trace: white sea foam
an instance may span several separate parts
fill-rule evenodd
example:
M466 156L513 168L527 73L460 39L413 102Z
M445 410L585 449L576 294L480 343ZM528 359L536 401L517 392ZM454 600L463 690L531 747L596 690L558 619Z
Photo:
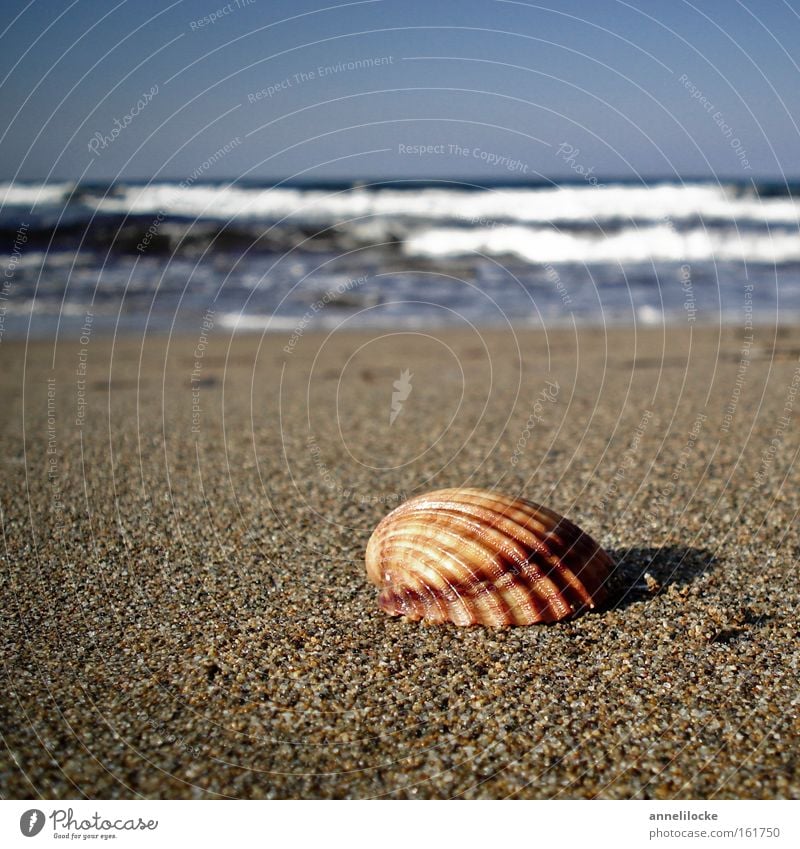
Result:
M565 186L550 188L508 188L466 192L440 188L422 188L416 191L386 189L371 191L361 188L335 192L286 188L263 189L233 186L154 184L147 186L126 186L113 196L86 200L102 212L153 214L163 213L216 220L251 219L274 221L287 217L292 220L329 223L356 218L385 217L446 221L457 220L478 225L512 221L527 223L635 220L649 222L664 220L681 221L698 219L797 224L800 220L800 206L792 197L763 197L735 192L734 188L707 184L636 186Z
M82 191L79 196L84 208L102 213L146 215L174 215L211 221L246 220L274 222L285 218L290 221L328 224L357 219L364 223L380 220L451 223L477 227L513 224L637 222L654 223L665 221L680 224L698 219L719 222L799 225L800 204L788 195L762 197L740 188L703 183L665 183L646 186L623 184L486 189L481 191L465 191L444 187L423 187L413 190L386 188L371 190L363 187L337 191L280 187L266 188L238 185L155 183L147 185L120 184L104 196L103 191ZM63 206L75 184L65 182L45 184L0 183L0 201L4 208L23 207Z
M221 314L217 319L217 324L223 327L244 331L265 330L276 332L292 331L302 322L303 316L296 317L258 314L249 314L241 312L227 312Z
M384 313L380 311L371 311L359 312L357 316L335 313L315 315L312 321L306 321L306 315L291 316L262 313L244 313L240 311L220 313L216 320L216 324L233 330L245 332L260 331L282 333L292 333L299 328L306 332L335 329L341 327L382 327L418 329L422 327L432 327L441 326L443 317L448 317L448 311L423 314L413 311L402 313ZM454 322L458 315L454 312L449 316Z
M74 183L62 182L44 184L40 183L31 184L25 183L6 183L0 183L0 207L10 207L14 206L32 208L39 206L56 205L61 204L74 187Z
M585 234L559 231L551 228L510 227L473 229L451 228L431 229L410 237L403 247L408 255L440 259L480 253L495 256L511 255L533 263L637 263L655 261L686 262L699 261L740 261L776 263L800 260L800 236L795 232L764 232L725 230L709 230L699 227L679 231L666 225L631 227L604 235Z
M639 323L649 325L655 325L664 323L664 314L662 310L655 306L651 305L642 305L636 309L636 318Z

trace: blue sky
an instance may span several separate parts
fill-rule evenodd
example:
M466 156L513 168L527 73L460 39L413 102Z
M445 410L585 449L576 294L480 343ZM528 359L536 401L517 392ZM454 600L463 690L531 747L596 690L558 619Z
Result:
M182 179L202 165L205 178L314 179L420 177L475 180L640 177L798 178L800 167L800 3L781 0L669 0L606 0L533 3L490 0L379 0L351 3L268 0L99 1L6 0L0 56L4 120L0 154L2 179ZM157 90L141 108L136 103L156 86Z

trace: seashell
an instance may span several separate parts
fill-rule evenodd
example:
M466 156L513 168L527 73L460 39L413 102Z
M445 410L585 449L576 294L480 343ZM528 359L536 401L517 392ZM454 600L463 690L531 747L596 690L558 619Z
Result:
M374 530L366 550L367 578L380 588L378 604L387 614L434 623L450 622L463 626L477 624L492 626L523 625L562 620L599 605L607 596L606 584L614 567L612 559L589 535L558 513L526 500L474 488L443 489L410 499L388 514Z

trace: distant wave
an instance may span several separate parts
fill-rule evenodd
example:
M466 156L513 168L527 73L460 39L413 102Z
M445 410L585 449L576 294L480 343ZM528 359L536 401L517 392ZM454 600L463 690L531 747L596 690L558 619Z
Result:
M797 232L754 232L729 229L713 230L696 227L680 231L665 225L626 228L607 235L586 235L541 228L513 227L473 229L445 228L427 230L409 238L403 249L411 256L441 259L480 253L495 256L513 256L531 263L616 263L724 261L737 261L759 263L800 262L800 238Z
M628 262L700 260L732 260L762 262L796 262L800 257L800 205L788 191L766 186L760 194L753 186L667 183L645 186L627 184L469 189L437 186L341 189L160 183L146 185L126 184L102 187L61 183L45 184L0 184L0 232L11 235L21 219L30 222L30 247L67 250L79 240L85 250L128 253L169 254L195 255L198 251L275 253L325 250L338 253L375 245L409 258L442 259L476 252L515 257L524 262Z
M60 206L65 203L69 194L74 187L73 183L64 182L60 183L37 184L17 183L0 183L0 208L32 208L46 206Z
M617 220L658 221L667 218L674 221L697 220L781 223L797 225L800 221L800 206L789 193L777 194L774 188L763 196L742 186L699 183L663 183L647 186L623 184L540 187L532 188L487 188L479 192L456 187L424 187L416 190L360 187L337 191L308 188L258 187L237 185L158 183L146 185L121 184L110 188L76 187L69 182L41 185L0 183L0 199L3 209L30 207L63 206L74 189L71 207L82 206L87 213L126 215L160 215L213 221L244 220L274 222L286 218L301 222L332 223L352 219L382 217L411 220L458 221L479 226L494 222L544 223L549 222L604 222Z

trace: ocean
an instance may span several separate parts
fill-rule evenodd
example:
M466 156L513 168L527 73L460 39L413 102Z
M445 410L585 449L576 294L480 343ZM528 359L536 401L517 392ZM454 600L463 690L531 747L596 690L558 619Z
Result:
M215 324L240 330L281 333L332 328L433 328L443 326L520 326L726 324L793 322L800 319L800 210L797 185L747 182L592 182L475 185L444 181L377 182L368 184L267 184L228 182L121 182L105 185L62 182L0 184L0 229L5 244L0 292L0 338L42 337L79 332L89 315L96 333L195 332L204 315L213 314Z

